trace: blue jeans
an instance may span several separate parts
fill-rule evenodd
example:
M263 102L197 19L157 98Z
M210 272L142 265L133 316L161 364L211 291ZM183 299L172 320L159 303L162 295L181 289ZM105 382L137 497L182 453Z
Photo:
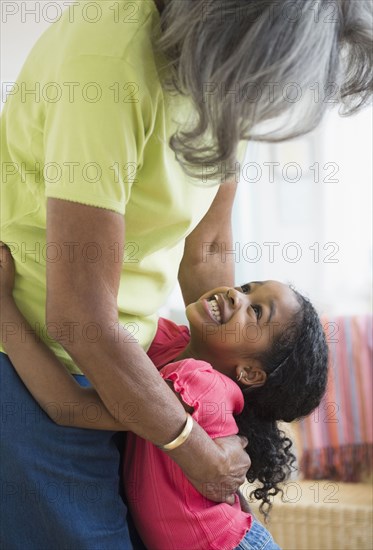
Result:
M132 550L126 519L127 510L119 494L119 475L120 455L117 443L118 435L114 432L64 427L56 425L36 403L16 373L7 355L0 352L0 376L1 410L0 434L1 450L0 460L1 504L0 540L3 550L93 550ZM81 385L90 385L84 376L75 377Z
M254 519L251 528L247 533L235 550L281 550L279 546L275 542L272 536L265 527L261 525L258 521Z

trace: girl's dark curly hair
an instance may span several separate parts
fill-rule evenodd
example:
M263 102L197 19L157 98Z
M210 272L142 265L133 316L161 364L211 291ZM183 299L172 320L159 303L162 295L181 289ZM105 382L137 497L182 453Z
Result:
M324 331L317 313L308 299L293 289L301 308L291 323L285 328L265 353L255 356L261 363L267 375L266 383L260 387L243 389L245 404L242 413L235 418L240 432L247 437L249 442L247 449L251 459L251 466L247 474L248 481L252 483L257 480L263 484L256 489L249 494L262 501L260 508L266 519L272 506L269 497L283 491L277 485L285 481L291 472L295 457L291 451L292 442L278 426L278 421L290 422L310 414L319 404L325 392L328 373L328 348Z

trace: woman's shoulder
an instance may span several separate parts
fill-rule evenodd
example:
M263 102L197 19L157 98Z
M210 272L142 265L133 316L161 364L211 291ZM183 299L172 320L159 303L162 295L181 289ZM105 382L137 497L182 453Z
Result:
M62 11L58 20L44 31L35 44L26 65L26 69L30 64L39 63L38 73L49 73L50 80L55 80L52 75L58 76L60 67L78 65L84 76L85 67L90 58L97 63L102 62L107 72L112 67L113 80L112 85L114 90L115 83L124 75L115 76L118 72L118 68L121 64L124 72L129 71L128 82L136 78L141 85L153 89L156 79L156 60L152 40L153 30L158 14L153 0L144 0L137 2L121 0L114 3L105 1L93 2L79 2ZM100 82L101 67L97 67L96 81Z

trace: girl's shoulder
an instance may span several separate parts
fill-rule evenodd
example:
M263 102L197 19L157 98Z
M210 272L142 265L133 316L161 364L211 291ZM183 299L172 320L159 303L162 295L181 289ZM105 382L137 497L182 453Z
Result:
M244 404L242 392L235 382L223 374L213 368L211 364L205 361L188 358L165 365L160 371L161 376L165 379L170 380L173 384L174 390L182 395L183 401L192 407L205 407L212 403L226 403L231 411L235 414L239 414L242 410Z
M178 325L172 321L164 318L159 318L158 322L157 331L152 343L147 352L148 356L158 368L173 360L187 345L189 343L190 335L188 327L182 325Z

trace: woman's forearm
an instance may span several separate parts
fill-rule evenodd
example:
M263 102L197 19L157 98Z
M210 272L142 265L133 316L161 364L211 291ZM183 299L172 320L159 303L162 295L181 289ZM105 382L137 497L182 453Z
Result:
M4 349L10 358L15 369L34 398L53 420L60 424L97 429L130 430L157 443L167 443L177 436L185 420L185 412L172 391L168 389L153 364L137 343L130 343L129 351L110 342L101 341L97 350L86 339L82 341L73 339L74 346L67 350L81 367L98 391L82 388L67 371L54 354L38 337L10 296L2 301L2 327L9 327L2 337ZM147 417L144 410L147 406L167 417L169 409L174 416L174 423L169 422L170 436L166 435L167 440L162 440L163 425L157 421L157 416L153 416L148 422L149 428L144 424ZM84 413L93 415L95 406L97 410L96 421L85 422ZM157 394L162 395L162 390L166 394L163 400L164 408L162 412L156 398ZM145 373L141 376L141 362L145 363ZM146 383L147 370L149 369L150 383ZM131 353L134 347L138 348L136 352L133 358ZM108 365L120 365L116 370ZM112 353L114 348L122 357ZM148 395L145 399L141 396L143 392ZM181 420L177 424L177 413ZM155 403L152 408L153 396ZM169 408L167 397L170 401Z
M13 299L11 297L2 299L1 308L2 344L14 367L23 382L35 399L52 420L61 425L92 429L123 431L127 429L126 421L131 419L131 411L128 409L126 418L122 417L123 425L109 413L94 389L81 387L68 372L52 351L40 340L16 305Z
M167 386L142 348L118 322L118 290L122 284L122 293L133 291L123 278L124 248L126 232L124 215L106 209L87 206L71 201L47 198L47 241L60 245L63 252L58 262L46 262L46 319L48 326L52 323L57 330L48 334L57 340L92 383L109 412L121 421L122 411L131 410L131 431L156 444L165 444L175 439L183 430L186 420L186 414L182 406ZM200 426L196 424L186 442L170 453L198 489L206 483L217 482L233 483L235 492L238 470L240 476L248 461L237 438L236 443L218 444L210 439ZM94 261L90 261L83 249L93 242L101 254ZM72 256L63 243L76 241L79 248ZM119 256L113 259L112 243L118 244ZM137 289L139 306L148 298ZM64 329L70 334L70 327L74 328L74 338L64 335ZM93 332L87 333L87 327L92 326Z
M110 314L110 307L107 308L107 317L105 318L88 306L84 308L77 308L71 317L63 319L57 315L48 321L54 326L58 326L59 342L90 381L96 390L108 411L121 422L123 414L127 415L131 409L131 431L156 444L165 444L179 435L185 422L185 411L173 393L164 382L155 366L138 343L128 331L117 322L117 317ZM98 327L95 334L87 335L86 327L92 324ZM66 327L71 327L75 322L73 337L66 337Z
M172 408L167 406L169 394L181 410L184 423L185 411L177 398L155 370L155 380L157 384L161 383L162 390L166 390L165 405L161 415L151 416L154 410L160 411L158 403L154 409L153 395L154 387L146 382L146 375L142 379L140 374L141 368L137 368L137 381L139 388L132 391L132 400L123 396L121 391L116 392L117 402L110 400L111 415L104 405L98 393L92 388L83 388L78 385L54 354L35 334L13 301L2 301L2 330L5 325L19 330L3 331L2 340L4 350L9 356L16 370L30 392L53 421L64 426L73 426L82 428L125 431L140 431L141 413L147 408L150 419L144 424L152 429L152 424L161 429L165 418L174 426L170 431L169 441L180 434L181 428L173 429L177 424L173 417ZM245 470L249 467L245 461L242 466L242 455L238 448L236 437L225 439L224 446L213 441L198 424L194 423L193 429L189 438L183 445L168 453L180 466L197 489L212 500L224 500L234 489L235 478L231 478L233 484L221 485L221 480L227 480L227 472ZM103 355L101 364L95 367L107 375L110 370L105 368L106 355ZM105 376L96 376L100 383L106 387ZM126 362L136 367L136 358ZM124 385L127 379L123 375L119 378ZM113 378L111 387L117 387ZM119 363L125 369L122 359ZM154 440L159 441L157 433ZM153 439L151 431L149 440ZM144 398L136 400L137 396Z
M70 326L74 319L75 325L74 338L66 338L61 344L79 367L87 376L97 391L109 412L121 420L122 411L132 410L131 423L129 430L157 445L169 443L181 433L186 421L186 413L176 396L163 380L153 363L128 331L117 323L116 332L112 332L114 320L110 318L105 320L94 315L88 306L68 318L55 317L49 320L61 326L58 334L63 334L63 325ZM204 492L208 489L213 500L220 491L219 482L231 469L242 468L242 457L238 450L239 444L235 441L224 446L212 440L195 421L192 431L186 442L176 449L168 453L180 466L194 485ZM87 326L94 321L99 328L99 337L87 339L86 334L77 328ZM212 480L218 480L215 487ZM237 459L238 466L234 464Z

